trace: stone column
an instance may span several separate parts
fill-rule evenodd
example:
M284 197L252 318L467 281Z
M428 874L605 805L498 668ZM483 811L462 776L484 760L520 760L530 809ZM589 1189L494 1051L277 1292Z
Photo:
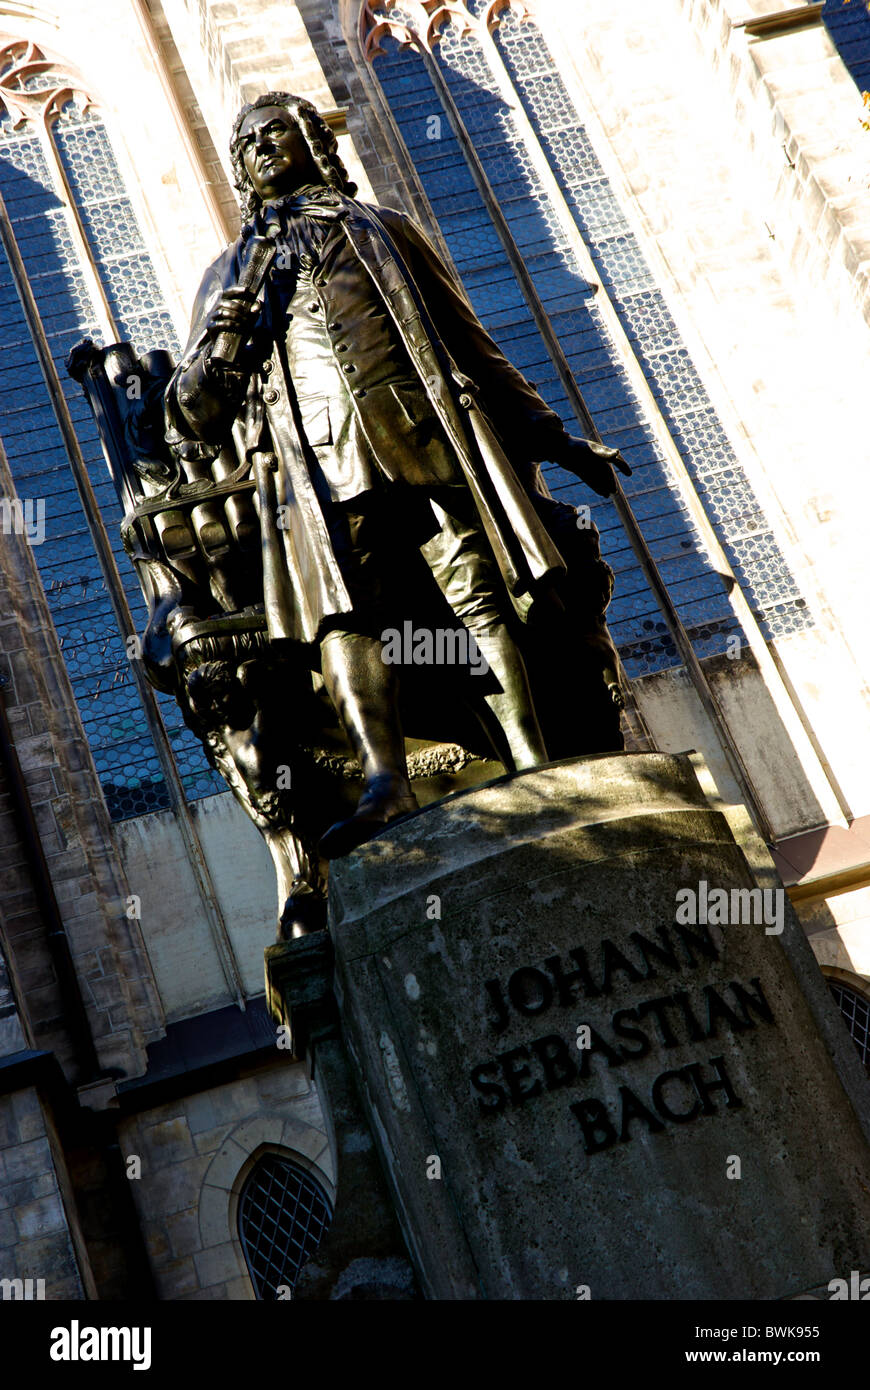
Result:
M707 803L687 755L636 754L569 760L473 789L398 824L331 868L330 913L344 1032L405 1235L427 1297L438 1299L786 1299L870 1266L870 1149L865 1138L867 1082L782 888L759 889L723 815Z

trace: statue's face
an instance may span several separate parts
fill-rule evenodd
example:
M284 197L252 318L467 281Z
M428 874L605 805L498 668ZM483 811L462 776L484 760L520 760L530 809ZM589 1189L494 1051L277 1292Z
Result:
M257 195L263 200L291 192L302 184L321 181L306 141L289 113L281 106L265 106L250 112L245 118L240 128L238 140L246 173Z

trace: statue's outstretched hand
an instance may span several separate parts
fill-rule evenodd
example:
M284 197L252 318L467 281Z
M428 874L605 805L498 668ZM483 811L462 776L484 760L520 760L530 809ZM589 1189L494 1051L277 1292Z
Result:
M594 441L567 434L549 452L549 456L568 471L573 473L601 496L608 496L616 491L615 467L626 476L631 476L632 470L618 450Z

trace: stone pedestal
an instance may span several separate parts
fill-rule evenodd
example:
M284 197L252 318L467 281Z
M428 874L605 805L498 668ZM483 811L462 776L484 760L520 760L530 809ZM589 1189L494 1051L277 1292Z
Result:
M870 1088L782 889L759 890L723 816L707 803L687 756L637 754L573 760L498 781L429 807L331 867L330 902L336 989L346 1039L405 1236L427 1297L439 1299L776 1299L793 1297L870 1266L870 1152L863 1127Z

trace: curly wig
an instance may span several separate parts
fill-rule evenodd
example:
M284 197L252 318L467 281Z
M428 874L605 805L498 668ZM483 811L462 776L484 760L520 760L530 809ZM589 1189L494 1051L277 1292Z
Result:
M313 161L325 185L352 196L356 193L357 187L350 179L339 155L335 136L314 105L305 99L285 92L270 92L243 106L234 123L230 144L230 152L235 186L239 194L243 222L251 219L260 207L261 200L254 190L245 171L239 139L242 122L250 112L268 106L280 107L288 113L308 145Z

